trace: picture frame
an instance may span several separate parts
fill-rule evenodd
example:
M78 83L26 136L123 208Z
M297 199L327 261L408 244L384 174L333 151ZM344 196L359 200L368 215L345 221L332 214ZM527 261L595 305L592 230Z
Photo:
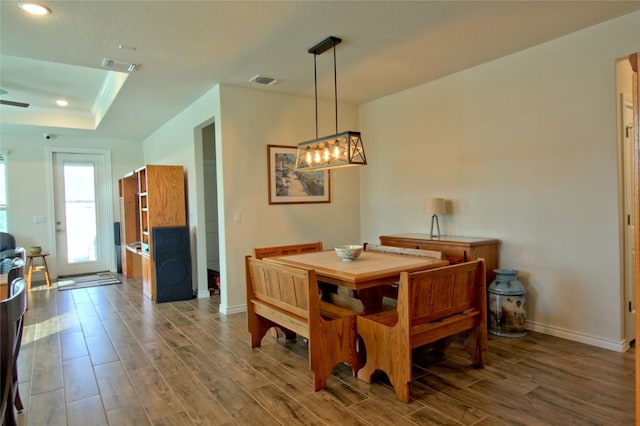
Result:
M294 172L297 149L295 146L273 145L267 145L268 157L268 182L269 204L290 204L313 203L330 203L330 177L329 170L306 172Z

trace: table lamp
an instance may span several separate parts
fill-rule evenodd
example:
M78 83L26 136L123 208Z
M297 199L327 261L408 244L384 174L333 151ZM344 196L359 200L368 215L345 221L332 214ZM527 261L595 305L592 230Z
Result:
M432 214L431 223L430 237L434 238L434 222L437 230L437 234L435 237L440 238L440 232L438 218L438 214L446 214L445 203L445 198L430 198L426 200L424 208L425 213Z

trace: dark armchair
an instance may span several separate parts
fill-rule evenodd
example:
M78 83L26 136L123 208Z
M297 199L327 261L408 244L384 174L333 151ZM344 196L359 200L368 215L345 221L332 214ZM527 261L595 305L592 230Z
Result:
M11 258L15 257L16 242L15 238L12 234L4 232L0 232L0 261L6 258Z

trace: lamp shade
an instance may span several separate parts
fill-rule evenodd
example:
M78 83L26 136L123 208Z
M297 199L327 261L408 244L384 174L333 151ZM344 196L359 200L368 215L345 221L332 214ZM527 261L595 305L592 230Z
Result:
M439 215L446 214L445 202L445 198L430 198L426 200L424 208L424 213L434 215Z

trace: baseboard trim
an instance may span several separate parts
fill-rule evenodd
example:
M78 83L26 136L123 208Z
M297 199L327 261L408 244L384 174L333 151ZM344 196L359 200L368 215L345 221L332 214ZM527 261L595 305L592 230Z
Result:
M246 306L245 304L241 305L238 305L231 307L221 304L220 303L219 312L225 315L229 315L239 313L246 312Z
M585 344L601 348L618 352L625 352L630 348L629 343L625 340L616 341L602 338L562 328L537 323L530 321L526 321L525 327L526 329ZM246 304L230 307L221 304L219 309L221 314L228 315L246 312Z
M629 343L625 340L616 341L602 338L562 328L536 323L528 320L525 325L526 329L582 343L618 352L625 352L629 347Z

